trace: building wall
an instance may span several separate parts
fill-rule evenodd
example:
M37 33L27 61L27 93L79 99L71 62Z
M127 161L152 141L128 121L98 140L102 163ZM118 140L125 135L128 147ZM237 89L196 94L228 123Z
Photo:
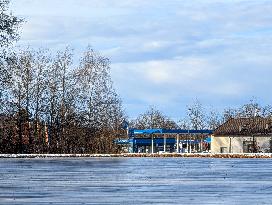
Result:
M240 136L235 137L217 136L212 136L211 141L211 152L213 153L246 153L246 151L244 152L244 142L245 142L249 143L253 141L253 137L249 136L242 137ZM261 137L257 136L259 137L254 137L254 140L259 152L268 153L266 152L271 152L271 137Z

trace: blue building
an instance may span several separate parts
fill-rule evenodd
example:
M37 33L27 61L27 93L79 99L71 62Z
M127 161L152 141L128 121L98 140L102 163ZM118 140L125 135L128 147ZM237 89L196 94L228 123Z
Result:
M210 139L209 135L212 134L212 130L193 130L171 129L146 129L142 130L136 129L128 129L128 139L118 139L115 141L117 144L127 146L128 152L135 153L157 153L168 152L187 153L209 151L210 149Z

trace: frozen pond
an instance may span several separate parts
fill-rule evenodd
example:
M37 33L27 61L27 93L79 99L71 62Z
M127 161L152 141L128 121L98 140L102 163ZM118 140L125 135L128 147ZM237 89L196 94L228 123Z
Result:
M196 158L75 158L71 159L67 158L61 158L57 159L0 159L0 204L95 204L206 204L272 204L272 159L218 159L204 158L200 159Z

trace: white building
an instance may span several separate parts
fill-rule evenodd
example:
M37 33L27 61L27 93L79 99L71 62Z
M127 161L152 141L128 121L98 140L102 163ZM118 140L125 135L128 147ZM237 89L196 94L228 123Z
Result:
M255 117L253 118L239 118L235 119L233 118L229 120L225 123L220 126L215 130L211 140L211 152L214 153L260 153L258 152L267 153L272 153L272 119L259 117Z

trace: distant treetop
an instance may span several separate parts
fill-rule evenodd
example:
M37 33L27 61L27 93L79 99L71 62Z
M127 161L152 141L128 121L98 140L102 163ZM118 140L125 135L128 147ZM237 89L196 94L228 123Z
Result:
M20 23L24 20L15 16L10 12L9 13L8 8L10 1L11 0L0 0L0 48L5 47L6 47L12 43L12 42L17 40L19 39L19 35L18 31L20 24Z

